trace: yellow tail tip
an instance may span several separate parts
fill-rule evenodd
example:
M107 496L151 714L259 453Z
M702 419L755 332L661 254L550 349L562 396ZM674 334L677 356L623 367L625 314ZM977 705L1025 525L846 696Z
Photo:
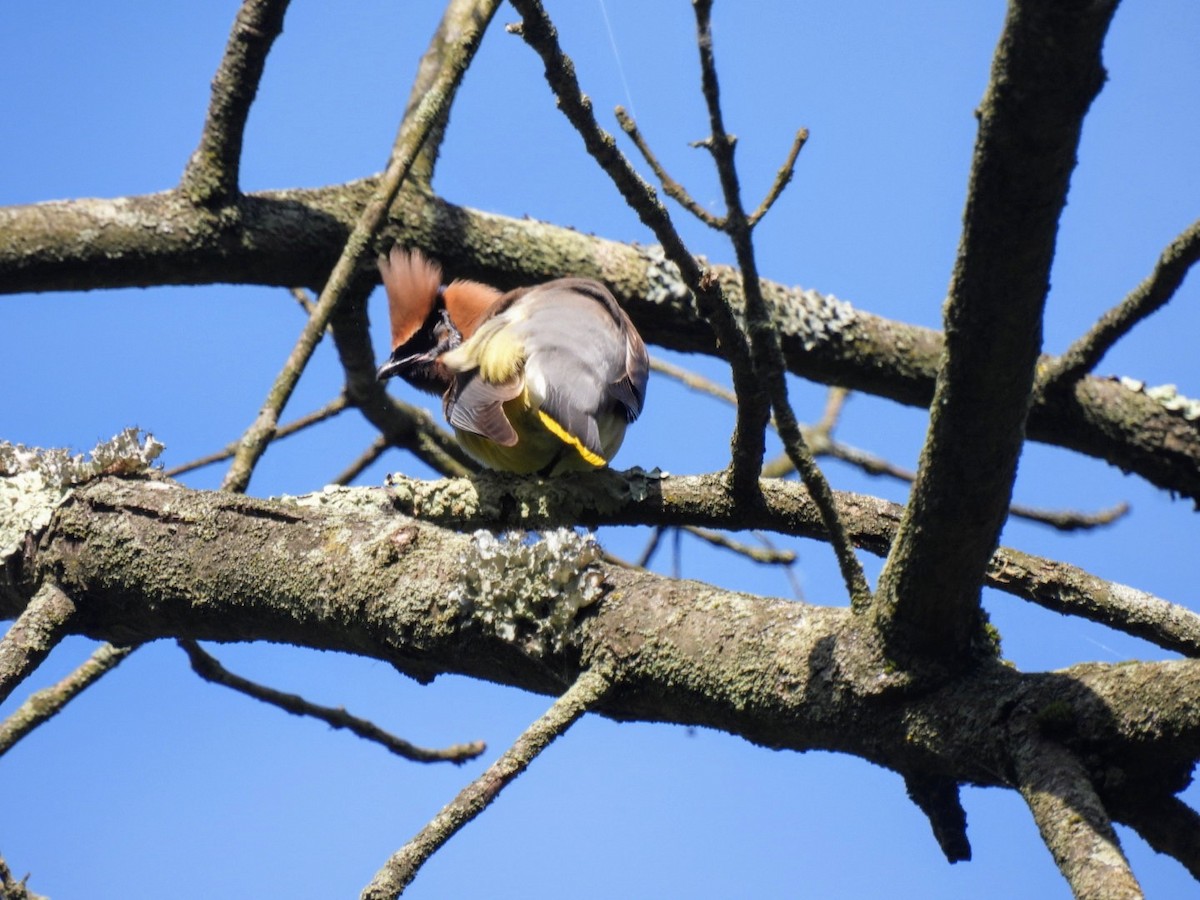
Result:
M584 461L593 466L600 467L607 465L607 460L585 447L578 438L571 434L553 418L542 410L538 410L538 415L544 426L556 437L576 450Z

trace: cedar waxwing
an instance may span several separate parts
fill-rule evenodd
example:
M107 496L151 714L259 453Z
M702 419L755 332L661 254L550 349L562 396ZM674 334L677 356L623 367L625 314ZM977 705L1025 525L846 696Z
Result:
M443 394L445 415L466 452L485 466L506 471L547 475L605 466L621 446L627 424L637 419L644 402L649 363L645 345L626 314L603 284L590 279L566 278L505 293L477 282L457 280L443 287L441 267L418 252L393 248L378 264L388 297L393 349L388 361L377 371L380 381L398 374L419 389Z

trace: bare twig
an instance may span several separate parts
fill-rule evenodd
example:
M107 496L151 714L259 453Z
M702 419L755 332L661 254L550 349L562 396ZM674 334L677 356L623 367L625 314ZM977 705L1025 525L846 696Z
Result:
M323 407L278 428L271 439L273 443L334 417L346 409L349 404L344 394L331 401ZM238 446L236 442L228 445L222 450L188 462L168 470L164 474L170 477L176 477L191 471L229 459L236 455Z
M755 409L747 418L760 430L756 446L758 456L751 475L756 482L762 470L761 430L765 428L773 408L776 426L787 452L819 509L825 522L852 605L864 610L872 597L864 572L838 517L832 491L807 444L789 401L782 350L777 332L773 329L761 287L751 235L753 224L744 211L734 156L734 140L724 127L711 31L711 0L694 0L703 92L708 108L712 132L707 144L717 166L727 209L725 229L735 249L742 277L748 333L759 382L767 389L750 392L739 390L739 422L743 422L741 409L749 402L764 394L770 399L766 410ZM798 153L803 141L798 139L793 152ZM734 479L739 478L735 459Z
M885 476L908 483L916 479L915 473L868 452L829 438L821 431L814 428L806 431L806 436L816 456L827 456L849 464L871 476ZM1045 510L1021 504L1010 504L1009 515L1049 526L1064 532L1091 529L1111 524L1130 512L1129 503L1122 502L1092 513L1070 510ZM786 455L764 464L763 477L782 477L795 470Z
M348 485L352 482L367 468L383 455L391 445L384 436L380 436L373 441L350 465L331 481L332 484L341 485Z
M1044 841L1076 897L1082 900L1114 900L1142 898L1143 894L1121 850L1116 833L1083 765L1076 756L1060 744L1030 733L1014 738L1012 758L1020 792L1030 809Z
M658 179L665 193L672 198L698 219L716 230L723 230L725 222L724 218L711 213L691 197L687 190L666 172L645 140L633 119L622 107L618 106L615 111L618 122L623 131L629 136Z
M315 348L341 301L355 283L359 265L428 135L451 102L489 22L500 0L477 0L443 57L444 64L432 87L413 111L405 117L396 140L391 159L379 184L363 211L322 291L315 310L309 319L270 391L258 415L241 439L238 453L222 484L223 489L242 491L248 484L254 468L275 431L280 413L290 397Z
M637 566L641 568L647 567L652 560L661 545L662 538L667 529L663 526L657 526L652 531L651 539L648 542L637 562Z
M107 643L97 649L88 660L69 675L54 685L30 695L0 726L0 757L29 733L61 711L72 699L116 666L135 649L136 645L118 647Z
M694 526L685 526L684 530L693 536L714 546L728 550L759 564L791 566L796 562L796 555L794 551L776 549L768 547L754 547L715 531Z
M1039 382L1043 390L1052 390L1068 386L1093 369L1114 344L1140 322L1161 308L1172 299L1190 269L1200 258L1200 220L1197 220L1172 241L1158 259L1152 273L1135 288L1119 305L1105 313L1089 332L1079 339L1061 356L1054 360L1042 374Z
M952 667L967 665L975 648L988 646L981 636L980 584L1006 519L1032 395L1051 263L1085 113L1104 82L1101 49L1117 0L1048 5L1030 0L1013 0L994 56L990 83L982 103L962 235L945 309L945 345L930 414L930 423L910 501L875 594L875 620L896 660L935 659Z
M808 140L809 134L807 128L800 128L797 132L788 155L778 171L770 188L757 209L749 215L747 220L750 227L754 227L761 220L774 204L793 177L795 164L799 154Z
M362 893L363 900L380 900L397 896L410 883L426 860L464 826L485 809L505 787L525 770L535 757L585 713L603 700L612 687L607 675L596 670L590 670L580 675L573 685L536 721L530 726L504 754L442 810L410 841L390 858Z
M212 82L211 98L199 145L190 158L180 184L180 191L197 205L217 207L230 203L238 194L240 160L245 125L272 45L282 30L288 0L245 0L237 13L224 55Z
M67 634L67 629L76 610L74 601L54 583L45 580L24 610L13 623L0 641L0 702L4 701L23 680L34 671L51 651Z
M737 406L737 395L732 391L692 371L668 362L658 357L652 356L650 362L651 369L666 376L678 381L690 389L700 393L707 394L723 401L732 406Z
M582 138L588 152L608 175L629 206L655 234L667 257L679 268L681 277L695 297L700 311L710 322L724 356L731 367L735 390L748 397L755 395L755 375L748 344L715 276L689 253L653 188L644 181L616 146L613 137L596 122L589 99L583 94L574 73L574 66L558 44L557 33L539 0L513 0L513 5L522 16L522 23L514 28L542 59L547 80L563 112ZM732 443L735 473L756 472L762 461L761 430L750 425L757 408L745 403L738 407L738 419ZM753 501L753 487L740 482L733 489L746 488L748 503ZM755 433L760 446L755 449Z
M193 670L203 679L229 688L298 716L306 716L318 719L337 729L345 729L362 738L379 744L394 754L415 762L451 762L460 765L482 754L487 747L483 742L478 741L455 745L442 749L429 749L416 746L383 730L368 721L349 714L344 709L327 707L312 703L297 695L278 691L250 681L227 670L193 640L182 639L177 642L188 656Z

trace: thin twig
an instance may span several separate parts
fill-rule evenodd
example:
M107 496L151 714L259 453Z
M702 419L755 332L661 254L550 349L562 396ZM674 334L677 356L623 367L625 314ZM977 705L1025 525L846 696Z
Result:
M245 0L238 12L221 62L212 82L211 98L199 145L190 158L180 182L180 191L195 204L213 207L225 206L236 198L239 188L239 169L245 125L265 67L266 59L274 41L282 31L288 0Z
M383 455L391 445L384 436L379 436L345 469L330 482L332 484L347 486L356 479L367 468Z
M1047 510L1014 503L1009 508L1010 515L1049 526L1057 530L1067 532L1092 529L1112 524L1130 512L1129 503L1123 502L1092 513L1070 510ZM868 452L826 437L814 429L805 433L816 456L827 456L846 463L871 476L886 476L909 484L916 479L915 473ZM783 477L795 470L786 454L763 465L763 477Z
M748 216L748 223L752 229L765 215L772 207L791 180L794 174L794 168L799 154L809 138L808 128L801 127L797 132L788 155L778 171L770 188L757 209Z
M32 673L58 643L66 637L68 626L76 610L75 602L57 585L48 580L43 582L24 610L13 623L0 641L0 702L4 701L27 676Z
M386 862L360 896L366 900L380 900L396 897L410 883L426 860L464 826L485 809L509 783L519 776L544 749L583 715L602 701L613 686L607 675L594 669L583 673L567 691L536 721L524 732L509 749L478 778L461 791L455 799L438 813L419 833Z
M791 566L796 562L796 552L788 550L782 550L766 547L754 547L715 531L695 526L685 526L684 530L693 536L712 545L745 557L753 562L761 564Z
M222 488L239 492L245 490L255 467L276 429L279 415L289 399L317 344L343 298L356 281L358 267L429 133L451 102L489 22L500 0L477 0L452 45L446 49L443 67L431 89L401 125L387 169L359 218L321 293L317 305L267 396L259 414L243 436L233 463L222 484Z
M652 560L661 545L662 538L667 529L663 526L658 526L653 528L651 537L643 551L637 562L637 566L641 568L646 568Z
M792 461L821 512L852 604L856 608L865 610L871 599L871 592L861 565L839 519L831 488L817 464L791 407L788 397L784 360L778 334L772 325L759 280L751 233L753 227L743 208L734 155L734 140L724 127L711 30L711 0L694 0L693 5L697 26L697 43L700 53L702 88L709 111L712 133L707 145L716 164L727 208L725 231L733 244L742 276L747 325L756 371L766 389L749 392L739 389L739 423L748 421L761 430L756 443L762 442L761 429L765 429L772 409L779 434ZM770 399L767 410L756 409L744 420L741 411L750 399L757 405L763 393ZM760 451L753 472L744 472L741 477L757 480L761 472L762 456ZM734 479L738 478L735 460Z
M29 733L61 711L67 704L84 690L116 666L136 649L137 645L121 646L105 643L94 652L90 658L66 677L54 685L32 694L0 724L0 757Z
M653 355L650 360L650 366L652 370L678 381L694 391L712 396L725 402L731 406L737 407L737 396L734 392L699 374L668 362Z
M362 738L379 744L394 754L415 762L451 762L460 765L482 754L487 746L479 740L442 749L423 748L390 734L368 721L349 714L344 709L327 707L312 703L297 695L283 692L250 681L227 670L192 639L180 639L178 643L188 656L193 670L203 679L229 688L298 716L306 716L318 719L337 729L345 729Z
M710 227L719 230L723 230L725 222L724 218L711 213L691 197L687 190L666 172L645 140L634 120L621 106L615 108L616 117L621 128L631 139L658 179L665 193L674 199L701 221Z
M334 417L346 409L349 405L344 394L331 401L323 407L278 428L271 439L273 443ZM170 477L175 477L231 458L236 455L239 443L235 442L228 445L222 450L196 459L167 470L164 474Z
M1197 220L1172 241L1159 257L1151 274L1144 280L1118 305L1104 314L1094 326L1043 372L1039 381L1044 391L1064 388L1094 369L1110 348L1140 322L1161 308L1172 299L1190 269L1200 258L1200 220Z
M1058 743L1030 732L1014 737L1012 757L1019 790L1030 809L1043 839L1078 900L1140 900L1143 894L1120 847L1116 833L1082 763L1072 752ZM1030 724L1031 732L1038 726Z

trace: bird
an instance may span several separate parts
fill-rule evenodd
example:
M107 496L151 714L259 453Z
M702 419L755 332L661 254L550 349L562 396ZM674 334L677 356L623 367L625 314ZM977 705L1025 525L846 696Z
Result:
M643 339L609 290L597 280L572 276L506 292L478 282L459 279L443 285L442 267L419 251L395 246L377 262L387 295L393 352L376 373L380 381L399 375L418 389L443 396L443 412L465 452L479 463L494 470L550 476L607 466L623 442L627 425L636 420L643 409L650 363Z

